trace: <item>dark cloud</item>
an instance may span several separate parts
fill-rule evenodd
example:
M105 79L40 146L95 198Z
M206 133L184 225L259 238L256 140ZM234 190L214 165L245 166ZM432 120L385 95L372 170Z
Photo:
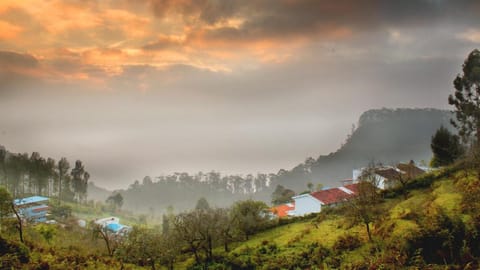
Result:
M0 51L0 67L5 68L18 68L16 67L25 68L33 68L38 66L38 62L36 58L31 55L27 54L22 54L14 52L8 51Z
M172 13L183 15L185 22L195 26L200 22L211 24L233 18L242 18L245 22L238 28L224 28L208 30L207 38L245 40L306 34L323 35L340 28L348 28L354 31L369 31L386 27L418 27L423 25L434 24L442 20L450 20L467 25L479 25L480 6L477 1L422 0L402 1L392 1L370 0L361 1L351 0L328 1L310 0L272 0L250 1L233 0L229 1L213 0L184 0L180 1L170 0L151 0L150 4L155 15L162 18Z
M41 80L38 80L37 76L40 69L38 60L31 55L7 51L0 51L0 95L10 95L20 90L25 91L25 89L30 87L35 84L40 85L42 84Z

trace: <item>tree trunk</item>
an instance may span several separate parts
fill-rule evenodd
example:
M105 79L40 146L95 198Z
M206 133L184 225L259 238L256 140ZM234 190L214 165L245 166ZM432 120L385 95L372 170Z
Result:
M193 249L193 251L196 263L199 264L200 262L200 261L197 250L195 249Z
M22 221L16 209L15 208L14 204L12 202L11 206L13 211L16 216L18 224L17 223L17 228L19 235L19 237L21 242L24 243L23 234L23 226Z
M369 224L368 222L364 222L365 224L368 236L370 242L372 242L372 238L370 230Z
M213 246L211 237L208 237L208 261L212 261L213 259Z

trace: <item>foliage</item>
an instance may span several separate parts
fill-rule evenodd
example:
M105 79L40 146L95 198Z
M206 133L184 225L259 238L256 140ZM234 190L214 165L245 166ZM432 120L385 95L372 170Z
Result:
M459 137L452 134L449 130L442 126L441 126L432 137L431 144L431 148L433 153L433 157L431 161L431 166L434 167L446 166L452 164L456 160L463 154L464 150L462 146L459 141Z
M18 153L10 153L0 146L0 184L6 188L14 198L19 198L33 195L54 196L67 201L72 201L86 198L86 186L90 175L85 170L80 160L76 162L76 166L68 175L69 164L66 158L62 158L57 164L54 159L42 157L39 152L32 152L30 156L26 153L22 154ZM73 181L71 176L75 176Z
M361 241L358 236L348 234L346 235L340 236L335 243L332 248L336 251L350 251L355 249L361 246Z
M72 207L69 205L61 205L53 203L52 202L49 209L53 219L58 220L64 220L72 216Z
M269 216L267 212L268 206L264 203L260 201L247 200L245 201L240 201L234 204L232 208L232 214L236 223L236 227L245 237L248 241L249 236L266 228L270 225L270 221Z
M275 205L291 202L292 201L292 197L295 196L295 192L293 190L285 188L285 187L281 185L277 185L275 189L272 194L272 203Z
M39 225L35 226L35 230L48 242L46 243L50 243L51 241L57 233L56 229L54 225L42 224L37 224Z
M206 210L210 209L210 206L207 200L203 197L201 198L197 201L197 203L195 207L196 210Z
M134 227L120 246L115 252L115 256L120 260L133 263L140 266L149 266L154 269L157 262L159 262L161 259L169 265L173 265L172 255L176 256L175 250L179 250L178 249L176 244L167 243L167 241L171 241L167 236L162 234L156 230L143 227Z
M356 196L349 198L345 206L347 216L352 219L353 222L361 222L364 224L369 240L372 241L372 235L370 225L374 221L378 220L383 210L380 207L381 198L378 193L375 185L368 181L363 181L358 184L358 191Z
M462 68L463 74L456 77L453 83L455 90L454 94L449 96L448 100L449 104L455 107L456 122L452 121L452 124L459 129L459 134L465 142L469 142L472 136L474 136L477 143L479 142L480 134L480 51L475 48L468 56L464 63Z
M107 203L110 205L114 212L121 208L123 204L123 197L120 192L119 194L118 192L111 195L106 199L106 203Z
M4 219L9 218L13 215L12 209L11 207L12 203L12 199L13 200L10 194L4 187L0 186L0 229L2 229Z

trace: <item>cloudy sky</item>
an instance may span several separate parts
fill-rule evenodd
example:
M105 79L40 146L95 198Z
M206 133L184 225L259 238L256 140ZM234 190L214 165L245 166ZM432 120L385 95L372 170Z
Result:
M425 107L448 108L447 97L452 91L452 82L469 51L480 47L480 1L410 0L406 1L356 0L251 0L1 0L0 5L0 143L13 152L39 151L42 155L57 158L81 159L97 184L111 188L125 187L134 180L179 171L193 172L215 170L227 173L275 172L282 168L289 169L309 156L317 157L337 149L364 110L385 107Z

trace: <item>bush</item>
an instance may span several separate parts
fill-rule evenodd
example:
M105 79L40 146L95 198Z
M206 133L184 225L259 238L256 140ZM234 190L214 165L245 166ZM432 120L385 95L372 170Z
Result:
M355 249L361 246L361 241L358 236L347 234L348 235L340 236L334 244L333 249L338 252L346 251L350 251Z

